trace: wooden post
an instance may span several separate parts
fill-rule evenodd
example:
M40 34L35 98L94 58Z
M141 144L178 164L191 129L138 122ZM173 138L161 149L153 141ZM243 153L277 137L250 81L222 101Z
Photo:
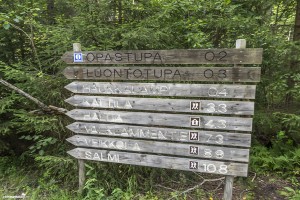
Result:
M232 198L232 194L233 186L234 176L226 176L225 179L224 197L224 200L231 200Z
M232 200L232 194L233 186L234 176L227 176L226 175L225 180L224 194L223 199L226 200ZM244 39L240 39L236 40L236 48L239 49L245 49L246 47L246 40ZM234 65L234 67L241 67L244 65Z
M84 160L80 159L78 159L79 173L79 192L80 194L83 190L85 183L85 164Z
M79 193L82 193L85 183L85 178L86 180L85 173L85 164L84 160L80 159L78 159L79 176ZM73 43L73 51L76 52L80 52L81 50L81 44L79 43Z

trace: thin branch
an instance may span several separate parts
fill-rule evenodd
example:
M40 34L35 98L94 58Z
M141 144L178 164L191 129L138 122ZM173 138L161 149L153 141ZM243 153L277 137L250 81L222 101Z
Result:
M164 185L156 184L155 186L159 187L170 190L175 191L177 190L167 187L163 186Z
M17 26L16 25L9 22L8 22L11 26L18 30L19 30L26 35L26 36L30 41L34 54L37 60L39 65L40 71L42 71L42 66L38 56L34 42L32 37L21 28Z
M174 197L169 198L168 200L174 199L175 198L179 196L189 192L198 188L204 184L204 183L209 182L222 181L226 178L224 177L216 179L205 179L199 184L195 185L195 186L184 191L180 193Z
M68 110L64 109L65 108L60 108L50 105L48 106L42 102L35 98L30 95L22 90L9 83L2 79L0 79L0 83L5 86L15 91L28 99L32 101L40 107L44 112L53 113L65 114ZM35 111L31 113L35 113L38 111Z

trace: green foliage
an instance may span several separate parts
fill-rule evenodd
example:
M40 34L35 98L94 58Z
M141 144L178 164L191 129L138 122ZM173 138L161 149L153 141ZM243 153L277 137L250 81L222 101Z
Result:
M269 149L263 146L256 146L252 147L251 154L251 159L250 166L253 171L261 173L268 173L273 172L278 174L281 176L286 177L295 176L299 176L300 172L300 164L299 160L300 154L300 148L293 148L293 146L289 144L289 139L287 142L283 142L282 139L286 139L286 137L280 136L284 133L279 133L279 137L283 137L280 139L274 140L275 143L273 148Z
M75 192L71 193L69 188L73 188L76 187L68 182L73 180L69 177L68 180L64 179L60 177L53 173L47 176L43 175L48 172L52 172L55 167L60 173L66 174L70 174L70 170L69 163L66 158L44 157L38 158L38 163L42 163L40 166L42 170L38 171L36 169L33 162L29 165L23 165L18 157L0 157L0 177L1 183L0 194L1 198L5 196L14 196L24 194L26 195L26 198L33 200L60 200L79 199ZM45 173L40 175L40 172ZM74 161L70 159L71 162L75 162ZM67 167L67 171L62 171L66 169ZM49 166L51 162L52 166ZM45 170L46 172L42 172Z
M58 139L50 137L46 138L41 135L36 135L32 136L28 135L26 136L21 136L20 139L23 139L36 142L31 146L29 148L29 153L30 155L34 155L38 152L39 155L43 156L45 153L44 149L50 145L56 144L57 140Z
M294 190L293 188L289 187L284 187L284 190L279 192L281 193L280 194L284 196L289 198L291 200L296 200L300 199L300 190L298 189Z
M99 178L104 174L100 174L98 170L95 170L95 168L89 165L85 165L88 169L87 174L87 178L88 178L85 184L84 189L86 192L84 199L109 199L113 200L117 199L128 200L132 199L134 195L132 194L137 191L135 191L137 182L134 176L133 174L133 176L129 178L127 183L128 187L126 191L124 191L116 185L107 187L107 185L100 182L99 183ZM108 190L106 190L110 188L114 188L111 193L111 195L108 195L109 191ZM110 173L109 173L105 176L110 176L114 174ZM105 181L104 177L101 181ZM105 183L109 184L109 181Z

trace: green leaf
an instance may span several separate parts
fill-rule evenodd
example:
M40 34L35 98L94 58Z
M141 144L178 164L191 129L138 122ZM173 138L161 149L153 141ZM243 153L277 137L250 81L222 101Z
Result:
M227 5L231 3L231 0L224 0L225 4Z
M10 28L10 24L6 22L6 23L3 24L4 29L8 30Z
M44 150L40 150L39 153L39 155L43 156L44 154Z

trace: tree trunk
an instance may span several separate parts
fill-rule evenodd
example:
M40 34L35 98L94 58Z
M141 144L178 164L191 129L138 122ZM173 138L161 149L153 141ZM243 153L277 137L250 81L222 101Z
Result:
M123 14L122 16L123 13L121 12L123 12L122 7L122 0L118 0L118 23L121 24L122 24L123 19L122 21Z
M55 24L55 11L54 7L55 3L54 1L56 0L47 0L47 11L48 19L48 23L51 25Z
M295 23L294 28L293 41L300 41L300 0L297 0L296 10Z
M290 50L292 51L291 54L290 71L290 76L289 76L287 81L288 89L289 91L293 88L295 87L295 82L293 78L292 77L293 74L297 73L297 70L299 73L299 55L298 51L300 44L300 0L297 0L296 11L295 21L294 28L293 41L295 44L295 46ZM294 100L292 92L289 92L286 95L286 102L285 102L287 106L291 106L292 105Z

